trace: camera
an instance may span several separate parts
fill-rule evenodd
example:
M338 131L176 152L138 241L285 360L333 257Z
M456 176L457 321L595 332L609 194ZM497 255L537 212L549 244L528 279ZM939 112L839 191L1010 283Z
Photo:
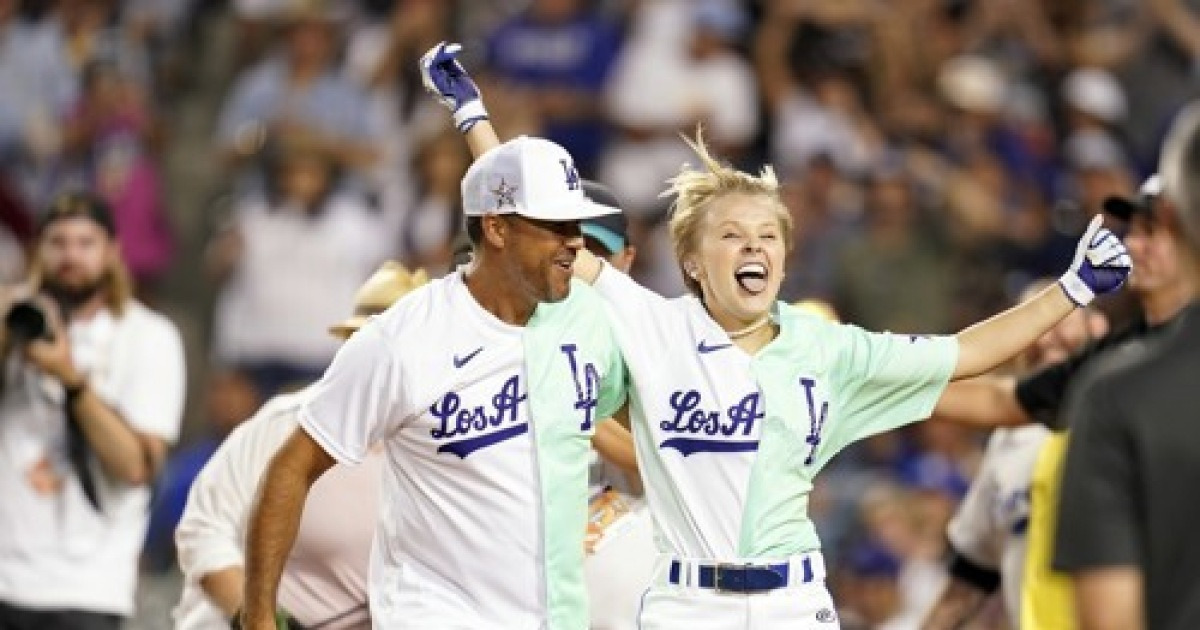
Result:
M53 335L45 310L41 305L32 300L25 300L14 303L5 317L4 323L6 331L10 339L18 343L24 344L38 339L53 340Z

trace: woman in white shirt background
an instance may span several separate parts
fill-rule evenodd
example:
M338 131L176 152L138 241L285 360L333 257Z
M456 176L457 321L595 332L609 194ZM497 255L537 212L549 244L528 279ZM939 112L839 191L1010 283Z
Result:
M393 251L392 234L380 228L378 216L356 195L338 190L339 170L329 154L318 144L298 139L280 144L271 155L266 196L249 193L235 201L228 227L214 238L208 250L209 274L220 283L213 332L217 362L240 369L254 381L263 399L318 378L338 348L335 341L322 333L323 326L341 316L342 305L350 303L359 284Z

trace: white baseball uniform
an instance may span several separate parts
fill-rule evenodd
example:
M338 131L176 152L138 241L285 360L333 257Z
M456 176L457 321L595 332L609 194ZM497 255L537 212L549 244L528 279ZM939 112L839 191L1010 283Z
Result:
M584 574L590 602L590 630L636 630L636 619L645 587L652 579L658 553L653 536L653 524L644 498L630 494L626 476L592 450L589 492L590 524L598 537L585 561Z
M200 580L217 570L244 566L244 544L251 508L261 479L271 459L297 427L296 415L306 393L302 391L271 398L252 418L242 423L228 436L194 481L175 536L181 568L185 577L180 603L173 612L176 630L214 630L229 627L229 621L203 591ZM367 607L367 572L374 531L373 523L364 519L346 519L344 515L355 511L376 512L379 481L383 460L381 454L373 450L360 467L336 466L316 481L308 495L296 540L279 585L279 605L304 626L340 630L371 627Z
M1020 620L1020 596L1026 549L1026 535L1030 514L1030 490L1035 464L1042 445L1050 434L1050 430L1040 424L1007 429L996 429L990 438L980 470L967 494L947 528L949 539L956 552L978 566L998 571L1001 576L1001 590L1009 620Z
M369 589L374 624L391 630L483 628L581 630L587 627L587 601L582 576L587 495L587 458L595 421L612 415L623 401L624 369L602 306L591 288L576 280L566 301L540 305L525 328L506 324L481 307L469 293L459 271L410 293L359 331L344 345L300 412L300 425L340 463L358 463L372 443L383 441L387 457Z
M836 614L824 585L820 544L806 508L813 477L840 449L857 440L928 416L945 386L958 358L955 338L868 333L855 327L832 323L781 303L771 313L780 327L780 336L753 357L738 349L694 296L666 300L606 265L594 285L612 311L615 330L631 375L630 406L638 455L661 551L667 553L655 582L645 594L640 619L643 628L837 628ZM703 588L706 570L711 581L713 562L786 563L786 587L749 596Z

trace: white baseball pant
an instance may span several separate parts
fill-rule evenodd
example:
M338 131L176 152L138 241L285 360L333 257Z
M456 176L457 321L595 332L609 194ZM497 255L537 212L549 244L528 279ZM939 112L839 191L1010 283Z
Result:
M653 579L658 552L655 544L652 519L644 502L635 501L633 509L606 528L602 539L597 543L594 553L586 559L584 569L590 607L591 630L637 630L637 615L642 595Z
M688 630L840 630L835 607L824 581L824 565L819 552L788 558L790 580L786 585L769 591L750 593L728 592L700 586L699 571L702 565L710 567L714 563L682 561L682 571L670 571L671 562L664 562L657 572L653 585L643 594L638 630L672 630L684 628Z

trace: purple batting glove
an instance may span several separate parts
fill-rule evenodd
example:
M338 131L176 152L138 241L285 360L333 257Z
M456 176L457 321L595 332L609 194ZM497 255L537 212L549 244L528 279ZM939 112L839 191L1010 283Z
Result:
M1077 306L1087 305L1098 295L1115 291L1123 284L1132 269L1132 261L1125 246L1117 236L1102 225L1102 216L1097 215L1092 220L1079 242L1072 264L1058 282L1066 294Z
M451 111L456 126L463 134L470 129L476 122L487 119L488 115L480 98L479 90L456 57L462 49L461 44L441 42L430 49L420 60L420 68L424 85L437 99Z

